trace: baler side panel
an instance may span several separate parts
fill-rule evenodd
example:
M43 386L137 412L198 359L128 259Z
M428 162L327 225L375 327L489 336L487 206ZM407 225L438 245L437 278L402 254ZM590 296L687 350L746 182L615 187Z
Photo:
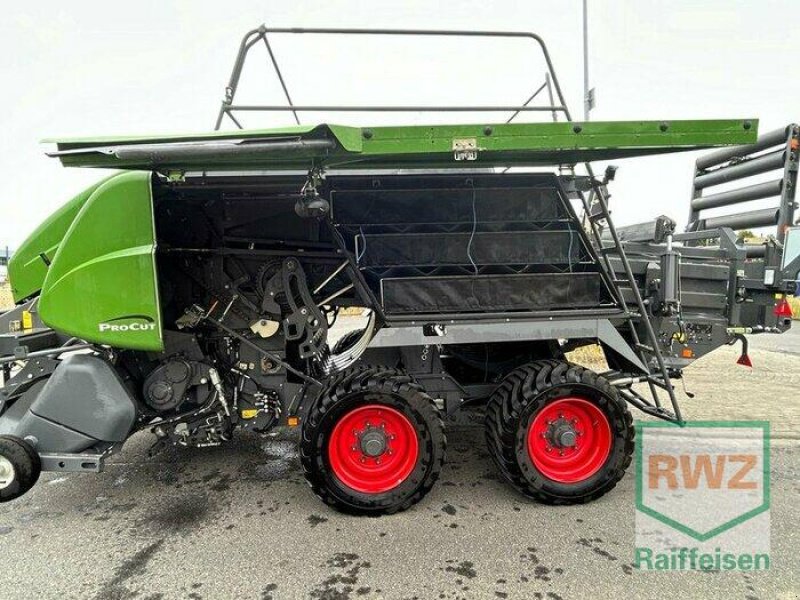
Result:
M102 180L73 198L48 217L20 246L9 262L8 268L14 301L18 303L40 292L48 271L48 262L52 262L60 244L73 221L88 199L107 180Z
M56 330L88 341L123 348L157 351L163 350L162 331L154 255L155 245L151 176L150 172L129 172L114 176L96 189L75 218L58 249L44 283L39 308L43 322Z

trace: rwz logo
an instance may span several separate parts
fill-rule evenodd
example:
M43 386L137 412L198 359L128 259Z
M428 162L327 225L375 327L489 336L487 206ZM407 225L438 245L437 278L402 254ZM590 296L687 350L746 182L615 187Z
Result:
M769 422L689 422L680 427L666 423L644 422L637 424L636 477L636 534L635 565L642 570L757 570L769 568L770 531L769 524L770 479Z
M648 476L648 488L657 490L662 482L668 489L673 490L681 488L690 489L697 489L702 480L709 489L719 489L724 486L728 489L753 490L758 487L758 481L746 481L745 479L758 462L758 456L751 454L718 455L713 457L709 454L702 454L695 456L684 454L678 456L658 454L649 455Z

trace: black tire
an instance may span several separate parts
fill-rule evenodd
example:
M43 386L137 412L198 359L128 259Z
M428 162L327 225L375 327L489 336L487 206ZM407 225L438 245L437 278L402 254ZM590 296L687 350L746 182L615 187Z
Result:
M11 479L4 479L4 483L0 491L0 503L13 500L23 495L31 489L38 480L41 472L41 460L35 449L26 441L18 437L7 435L0 435L0 457L6 460L14 470Z
M517 490L538 501L549 504L570 504L585 503L600 497L615 487L623 476L632 459L635 433L631 415L625 403L606 379L585 368L562 361L546 360L533 362L518 368L507 375L488 402L485 423L486 438L489 452L502 474ZM580 481L566 483L547 478L534 464L528 452L528 433L530 424L547 405L565 397L577 397L587 401L601 410L610 427L610 450L605 461L596 473Z
M443 422L439 411L431 398L412 377L395 368L359 366L336 375L318 397L308 414L303 427L300 447L302 464L307 481L316 495L324 502L338 511L351 514L376 515L395 513L407 509L422 499L439 477L445 456L446 442ZM347 486L335 475L329 459L328 444L336 422L358 407L378 404L394 409L410 422L416 434L418 452L412 471L398 486L381 493L364 493Z

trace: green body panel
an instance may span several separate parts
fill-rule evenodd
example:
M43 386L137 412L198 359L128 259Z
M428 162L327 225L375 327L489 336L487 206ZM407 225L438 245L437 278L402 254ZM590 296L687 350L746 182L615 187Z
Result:
M15 302L19 302L34 295L40 291L48 271L48 263L52 261L64 236L77 215L90 196L108 179L99 182L76 196L61 207L49 217L22 243L9 262L8 271Z
M46 276L39 301L39 312L44 323L56 330L92 342L123 348L157 351L163 349L162 333L155 264L155 239L151 182L152 173L146 172L128 172L113 176L97 187L86 200L62 240Z
M567 164L752 143L757 139L758 120L754 119L725 120L520 123L509 124L355 127L325 125L264 130L247 130L194 135L50 140L57 144L57 155L65 166L169 170L226 169L306 169L312 165L339 169L435 167L456 167L529 166ZM291 152L258 151L210 153L202 150L203 145L222 144L244 150L255 141L264 144L298 142L298 148ZM455 160L454 145L465 141L477 150L473 161ZM123 147L145 148L144 157L122 158L116 154ZM303 146L299 142L329 140L332 147ZM171 158L162 152L178 147L182 150L180 157Z

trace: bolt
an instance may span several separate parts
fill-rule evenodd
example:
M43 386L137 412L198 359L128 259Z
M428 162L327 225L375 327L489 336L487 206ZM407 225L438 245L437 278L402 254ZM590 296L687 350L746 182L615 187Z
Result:
M360 459L361 464L366 462L366 458L362 456Z
M564 450L562 449L563 450L559 450L559 455L562 456L564 455Z
M375 461L376 464L380 464L381 463L380 458L376 458Z
M552 447L551 446L547 446L546 448L546 452L548 452L548 453L552 451Z

